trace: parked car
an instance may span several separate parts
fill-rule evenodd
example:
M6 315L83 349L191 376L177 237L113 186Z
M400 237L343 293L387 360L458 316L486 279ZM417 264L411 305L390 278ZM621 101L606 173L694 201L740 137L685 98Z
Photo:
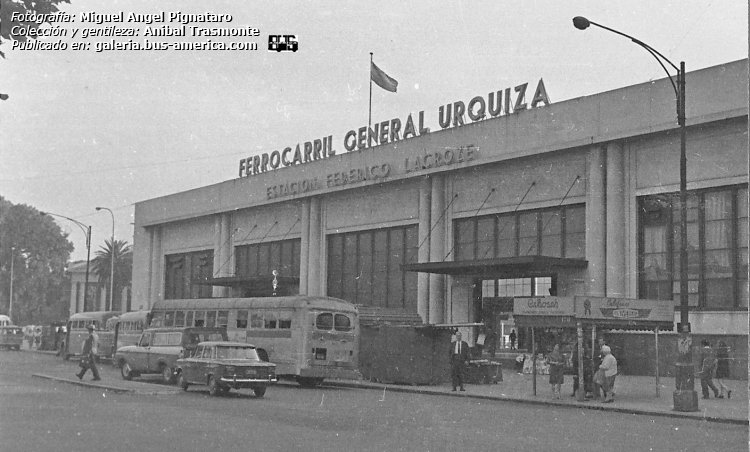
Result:
M178 383L186 392L190 385L207 385L211 396L222 395L232 389L251 388L256 397L263 397L268 386L277 382L275 364L263 361L259 357L254 345L236 342L202 342L191 356L177 360Z
M177 360L186 356L190 356L200 342L209 341L228 341L226 328L190 327L184 328L156 328L144 330L137 344L119 348L115 354L115 364L120 368L123 379L129 380L142 374L155 374L160 373L164 382L170 384L174 382L176 375L175 371Z
M6 325L4 326L0 326L0 348L12 349L17 351L20 350L24 337L23 327L11 325Z

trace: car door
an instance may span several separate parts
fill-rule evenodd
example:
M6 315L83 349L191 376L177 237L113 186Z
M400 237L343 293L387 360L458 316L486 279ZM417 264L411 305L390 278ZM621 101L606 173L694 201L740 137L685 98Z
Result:
M199 358L203 352L203 346L199 345L194 351L192 355L183 359L181 371L185 380L189 383L194 383L198 382L198 364Z
M196 354L195 367L195 382L199 384L206 384L207 380L207 370L210 362L210 358L212 353L212 346L203 346L201 354Z
M126 357L134 371L141 371L147 369L148 361L148 353L152 339L152 332L144 332L141 337L136 347L134 347L129 357Z

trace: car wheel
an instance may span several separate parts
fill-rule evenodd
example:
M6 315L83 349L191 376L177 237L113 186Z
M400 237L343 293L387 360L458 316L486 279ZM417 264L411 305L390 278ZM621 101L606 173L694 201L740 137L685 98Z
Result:
M264 386L259 386L261 387L257 387L253 388L254 393L256 397L260 398L264 397L265 393L267 388Z
M178 385L184 390L182 391L187 391L189 386L189 385L182 374L181 372L178 377Z
M212 375L209 379L208 383L209 393L212 396L217 396L221 394L222 392L221 388L219 387L218 383Z
M172 368L164 364L161 368L162 381L167 384L172 384L174 381L174 374Z
M127 361L123 361L120 368L121 372L122 378L126 380L130 380L134 377L134 373L131 367Z

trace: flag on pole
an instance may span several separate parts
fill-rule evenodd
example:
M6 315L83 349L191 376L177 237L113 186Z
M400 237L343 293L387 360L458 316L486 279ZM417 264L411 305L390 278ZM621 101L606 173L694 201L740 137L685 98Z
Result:
M372 62L371 63L371 80L373 81L384 90L392 92L396 92L398 83L397 81L389 76Z

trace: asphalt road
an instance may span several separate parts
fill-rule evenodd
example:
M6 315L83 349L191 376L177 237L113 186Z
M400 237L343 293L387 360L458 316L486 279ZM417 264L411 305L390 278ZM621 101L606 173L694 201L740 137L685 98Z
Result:
M39 451L139 451L162 450L185 451L223 450L274 451L302 450L307 451L357 450L362 451L492 451L501 450L650 451L748 451L748 427L680 419L436 396L341 388L302 389L292 385L270 387L264 399L255 398L249 389L212 399L205 388L191 388L187 393L178 391L155 395L123 394L30 377L54 366L69 365L71 376L76 370L75 363L62 364L59 358L31 353L0 351L0 450ZM115 370L105 366L102 379L119 378Z

